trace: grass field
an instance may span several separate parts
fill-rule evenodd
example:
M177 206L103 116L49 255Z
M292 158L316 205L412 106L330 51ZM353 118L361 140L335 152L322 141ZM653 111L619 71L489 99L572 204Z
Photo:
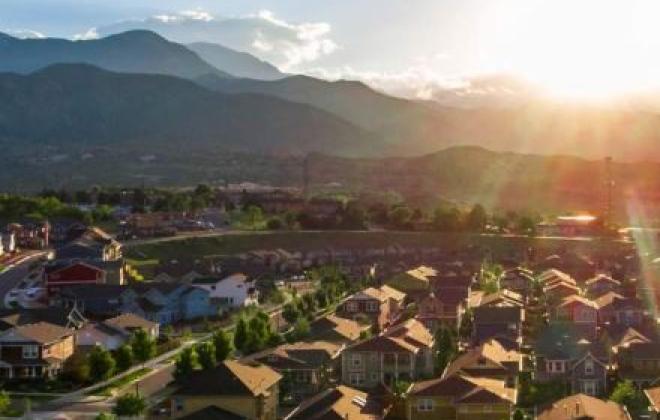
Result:
M396 245L407 247L440 247L448 251L463 249L467 246L475 246L490 250L494 256L504 258L513 256L532 246L543 251L555 252L564 249L574 249L578 251L597 251L602 249L622 247L622 243L609 240L580 240L545 238L509 237L477 235L461 233L369 231L361 232L335 231L313 232L246 232L210 237L188 238L127 247L126 256L138 263L142 261L153 263L155 261L181 260L211 256L230 255L260 249L274 249L281 248L289 251L306 250L317 250L329 248L352 249L379 248Z

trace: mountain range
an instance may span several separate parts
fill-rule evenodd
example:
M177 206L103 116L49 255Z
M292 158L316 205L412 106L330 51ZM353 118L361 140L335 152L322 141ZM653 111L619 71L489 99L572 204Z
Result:
M202 42L186 44L186 47L199 55L204 60L215 67L238 77L261 80L276 80L286 77L287 75L268 62L261 60L250 54L233 50L217 44Z

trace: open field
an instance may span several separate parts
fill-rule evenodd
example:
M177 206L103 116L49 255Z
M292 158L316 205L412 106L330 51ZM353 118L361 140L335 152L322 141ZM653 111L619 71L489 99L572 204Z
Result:
M274 249L281 248L289 251L308 250L318 250L327 248L342 249L355 249L378 248L396 245L407 247L442 247L448 252L474 246L491 251L495 257L502 258L512 257L532 246L541 252L555 252L567 249L571 249L581 252L605 251L631 245L608 239L572 238L534 238L515 236L496 236L461 233L368 231L315 231L313 232L242 232L208 237L174 239L167 241L129 246L125 253L133 260L153 262L235 254L258 249Z

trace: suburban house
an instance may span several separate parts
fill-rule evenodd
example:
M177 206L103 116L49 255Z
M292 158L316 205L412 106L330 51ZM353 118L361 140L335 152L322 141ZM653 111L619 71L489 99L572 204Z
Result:
M213 277L200 277L192 280L190 284L194 287L203 289L208 291L211 298L218 302L221 307L231 308L258 304L258 292L255 286L254 280L249 280L245 274L240 273L236 273L229 276L221 278Z
M598 342L592 342L581 336L581 332L570 324L562 324L556 323L548 326L541 332L535 344L536 365L535 378L542 382L560 379L569 384L573 392L579 392L595 396L607 394L607 380L609 361L609 355L603 344Z
M420 266L413 269L397 274L389 279L385 282L390 286L407 293L423 292L430 289L432 282L432 278L438 275L438 271L433 268L425 266Z
M50 307L46 308L20 309L12 309L0 310L0 331L5 331L20 326L44 322L69 329L78 329L82 327L87 323L87 319L75 308L67 309L55 307Z
M621 299L613 301L612 310L612 323L616 325L620 325L640 327L646 325L648 321L653 322L647 309L647 307L641 299L637 298L627 298L622 300Z
M651 416L650 419L652 420L656 420L660 419L660 386L655 386L655 387L644 389L644 393L647 398L649 402L649 411Z
M171 398L171 414L173 418L182 418L190 414L209 407L214 407L223 411L252 420L274 420L278 417L279 397L279 383L282 377L279 373L264 365L228 360L219 364L216 368L196 371L182 380Z
M467 351L459 356L446 367L443 376L451 376L459 373L473 377L483 377L504 380L510 388L516 386L518 374L523 370L523 354L515 350L508 350L495 339L491 339Z
M567 283L577 285L576 281L573 277L568 274L556 269L552 268L541 273L538 277L539 282L544 286L549 285L553 283Z
M560 281L556 282L552 282L548 284L543 287L543 293L545 296L547 301L552 305L558 302L567 297L580 294L580 288L575 285L565 281Z
M87 316L97 319L104 319L128 312L162 325L166 325L183 320L189 320L218 315L219 307L211 299L208 291L183 284L179 284L159 282L140 282L127 286L98 284L94 285L80 285L63 288L54 302L59 305L68 308L75 307Z
M249 356L243 360L255 361L270 367L282 375L282 380L280 384L282 392L292 396L294 400L300 400L304 397L315 394L328 387L330 377L339 367L339 357L345 346L328 342L316 341L314 342L298 342L290 344L284 344Z
M49 245L49 236L50 226L48 222L47 222L29 220L22 223L12 223L6 226L6 231L15 238L16 247L30 249L46 249Z
M45 322L37 322L39 323L22 325L0 333L0 378L52 378L60 373L66 360L73 354L75 347L75 336L73 330Z
M615 318L614 312L615 302L628 299L616 292L611 291L603 294L593 299L596 304L598 308L598 322L600 326L610 325L614 324Z
M356 293L348 297L337 309L336 314L339 316L355 320L359 320L363 318L370 321L380 331L384 330L398 318L403 308L403 302L405 298L405 294L391 287L385 285L378 288L370 287L362 291Z
M94 227L89 227L86 231L73 241L66 244L56 250L56 259L85 259L103 261L114 261L122 258L122 245L101 229Z
M477 302L477 306L488 307L519 307L521 308L525 306L525 299L521 294L505 289L500 289L499 291L492 293L481 295Z
M480 344L492 338L505 339L511 342L516 343L518 347L522 345L523 337L523 324L525 317L525 309L516 306L506 307L496 307L481 306L474 309L473 332L473 340L475 344Z
M656 342L643 342L639 343L635 343L623 348L618 351L617 360L619 370L619 374L622 378L630 380L636 384L642 386L647 386L656 383L660 377L660 343Z
M316 340L333 342L333 343L349 345L359 340L362 336L367 334L371 330L371 326L366 324L360 324L359 322L330 314L311 323L310 328L310 337Z
M383 399L373 395L368 394L359 390L342 385L339 385L333 388L326 389L318 394L304 401L285 418L285 420L312 420L339 419L362 420L383 420L386 416L389 408Z
M611 277L604 274L600 274L588 280L584 283L585 289L587 295L593 298L596 298L606 293L611 292L615 292L620 291L621 287L621 281L616 280Z
M625 407L612 401L605 401L583 393L579 393L564 398L557 401L544 408L542 408L537 417L538 420L563 420L582 419L586 420L590 419L599 420L630 420L631 418Z
M516 267L516 268L505 271L500 280L500 286L501 288L513 291L525 297L529 295L533 287L535 281L534 276L532 271L522 267Z
M598 330L598 305L594 302L586 298L577 295L573 295L563 299L560 304L556 306L552 321L565 322L569 322L573 323L574 327L578 329L582 336L590 340L595 340Z
M60 244L72 241L80 237L89 228L86 224L74 219L59 219L55 220L51 220L50 241L55 244Z
M428 295L418 302L418 311L415 317L427 327L430 331L435 332L439 327L443 326L458 330L463 316L466 310L466 305L465 292L461 290L447 290L442 292L438 295L434 292L429 292Z
M344 350L342 354L342 367L341 371L343 383L361 388L371 388L384 384L390 384L395 380L402 380L411 381L433 373L434 338L430 331L419 321L412 319L392 327L384 333L356 344Z
M76 331L76 343L78 347L92 347L99 345L109 350L115 350L129 342L133 335L138 330L144 330L153 339L157 339L159 335L159 324L145 319L131 313L124 313L120 315L103 321L89 323L80 329Z
M632 327L617 325L612 325L603 329L600 339L605 345L605 347L611 349L613 355L622 350L627 348L634 344L643 343L650 343L652 340L645 334Z
M506 381L488 378L472 377L461 373L419 382L414 384L406 400L406 420L427 420L446 419L469 420L475 419L486 420L498 420L510 418L517 399L517 392L515 388L507 386Z
M50 294L55 293L61 288L65 286L92 284L124 284L123 270L122 266L116 267L116 275L108 278L108 273L105 267L106 263L102 262L99 264L90 261L72 260L59 260L44 267L43 273L44 283ZM107 265L115 265L111 261Z

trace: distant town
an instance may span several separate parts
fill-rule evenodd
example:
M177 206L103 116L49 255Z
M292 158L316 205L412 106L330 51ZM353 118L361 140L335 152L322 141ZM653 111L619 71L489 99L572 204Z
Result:
M582 418L605 419L650 418L660 412L660 343L657 308L660 292L651 281L660 269L653 248L643 249L644 241L627 231L614 228L600 216L581 213L553 216L486 213L483 207L440 207L430 214L402 203L370 202L343 196L307 196L303 191L250 185L224 189L202 185L186 191L132 190L47 191L33 197L0 196L0 214L5 219L0 260L0 376L2 383L0 406L5 416L103 418L140 415L156 419L533 419ZM655 232L640 233L654 242Z

